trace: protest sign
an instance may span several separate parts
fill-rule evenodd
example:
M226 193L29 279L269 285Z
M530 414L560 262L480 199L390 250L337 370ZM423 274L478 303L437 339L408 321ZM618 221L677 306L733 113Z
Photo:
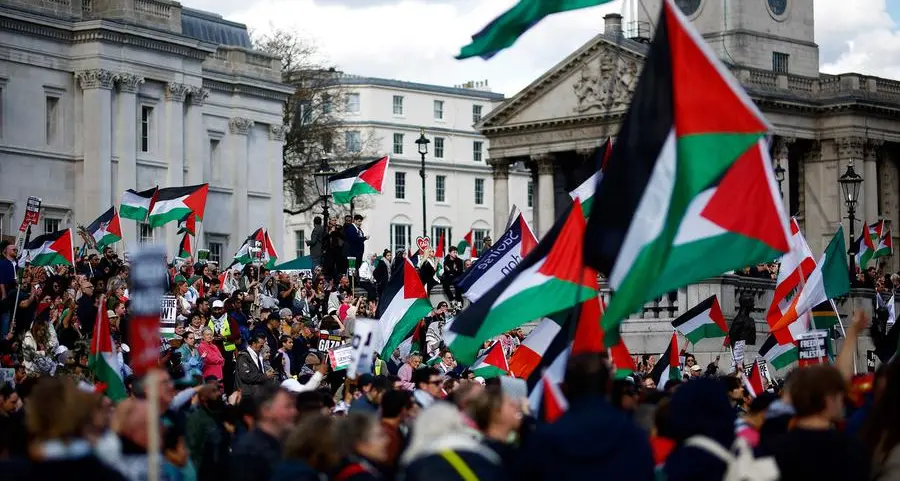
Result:
M327 332L320 332L319 337L318 350L322 352L326 352L337 347L345 344L349 341L348 337L341 336L328 334Z
M814 330L802 334L799 339L799 365L802 367L826 362L828 354L826 344L828 332L825 330Z
M370 373L373 364L374 358L373 332L376 327L376 321L371 319L366 319L360 318L356 320L354 327L354 334L350 344L352 348L352 357L347 370L347 379L354 379L359 374Z
M876 359L877 359L875 350L866 350L866 360L867 372L875 372L876 368Z
M15 368L0 368L0 386L5 385L3 384L8 384L15 388Z
M330 364L333 370L336 371L347 369L351 362L353 351L353 347L350 345L334 348L328 352L328 356Z
M166 276L165 251L160 247L143 248L132 256L131 271L132 287L130 291L130 307L132 316L129 331L129 343L131 350L131 367L136 375L142 375L158 365L160 342L160 320L162 313L160 307L160 298L170 297L172 301L171 330L174 336L174 296L163 296Z
M746 341L742 340L736 342L732 350L733 356L733 366L739 366L743 363L744 359L744 354Z
M175 337L175 329L177 317L177 300L175 296L166 295L161 297L160 335L168 339Z

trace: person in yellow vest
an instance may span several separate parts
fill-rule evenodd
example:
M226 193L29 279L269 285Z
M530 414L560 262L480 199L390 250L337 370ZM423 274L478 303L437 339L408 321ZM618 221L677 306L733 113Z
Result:
M223 380L227 394L233 392L235 386L234 379L235 357L237 349L237 345L241 339L240 331L236 321L227 314L224 302L220 300L215 300L212 305L211 316L208 326L213 332L213 336L214 342L219 349L225 361L223 367Z

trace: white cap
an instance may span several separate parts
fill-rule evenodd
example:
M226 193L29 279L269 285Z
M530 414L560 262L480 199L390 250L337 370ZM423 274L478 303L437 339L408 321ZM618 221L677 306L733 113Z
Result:
M224 302L221 300L218 299L214 301L212 305L212 308L224 308Z

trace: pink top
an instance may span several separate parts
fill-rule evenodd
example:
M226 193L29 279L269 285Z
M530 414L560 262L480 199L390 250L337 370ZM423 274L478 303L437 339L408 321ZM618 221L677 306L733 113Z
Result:
M748 444L751 448L755 448L759 444L760 436L759 432L750 426L743 426L737 430L736 435L746 440Z
M215 376L218 380L223 380L223 372L224 358L218 348L214 343L202 341L197 348L200 355L204 362L202 374L204 378L208 376Z

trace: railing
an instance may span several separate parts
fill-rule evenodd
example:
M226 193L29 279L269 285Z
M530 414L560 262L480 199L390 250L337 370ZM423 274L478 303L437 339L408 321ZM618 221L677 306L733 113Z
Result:
M166 2L162 2L154 0L134 0L134 8L137 13L145 14L158 17L167 20L171 17L172 4Z
M776 73L771 71L741 67L737 67L732 71L742 84L751 92L765 93L796 96L802 98L812 98L824 100L849 96L861 97L874 100L882 100L894 102L900 102L900 82L893 80L857 74L850 74L832 75L822 74L818 78Z

